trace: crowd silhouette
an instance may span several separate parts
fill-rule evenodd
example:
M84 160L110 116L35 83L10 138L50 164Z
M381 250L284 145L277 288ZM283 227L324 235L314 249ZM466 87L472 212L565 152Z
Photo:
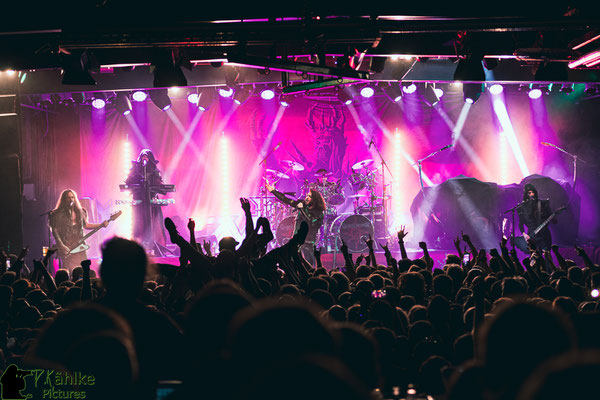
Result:
M381 243L387 265L377 264L373 239L367 239L369 254L355 258L343 244L344 267L328 270L322 266L320 250L314 249L315 264L310 264L299 250L306 240L308 225L304 222L289 242L280 247L267 245L274 239L268 219L260 217L254 225L246 198L240 201L246 217L245 239L240 244L232 238L222 238L217 255L204 243L196 243L193 220L187 223L188 241L169 217L163 221L170 241L180 248L179 266L150 263L143 247L134 241L114 236L102 245L102 262L97 277L87 259L70 273L59 269L53 277L46 269L54 251L26 266L27 248L18 255L0 254L0 369L5 370L13 364L24 370L40 369L91 374L96 380L87 393L88 398L186 399L191 398L274 399L413 399L431 397L438 399L558 399L597 395L593 376L600 368L600 318L596 289L600 289L600 269L581 248L577 248L578 260L565 259L556 245L549 251L532 250L523 260L501 238L496 249L476 249L467 233L456 239L457 254L448 255L443 268L435 268L425 242L421 242L422 258L409 259L403 242L408 234L403 227L397 234L400 258L395 259L387 243ZM463 264L462 242L474 256Z

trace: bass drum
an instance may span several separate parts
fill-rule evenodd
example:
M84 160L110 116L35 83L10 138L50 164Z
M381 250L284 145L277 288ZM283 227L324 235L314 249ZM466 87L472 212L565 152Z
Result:
M374 238L374 230L371 221L366 217L362 215L346 214L342 214L332 223L331 232L334 236L337 236L338 249L342 244L342 240L345 242L350 252L363 252L369 249L368 248L365 241L369 239L369 235Z
M282 246L288 242L292 237L294 233L295 221L295 216L288 216L281 221L278 226L276 230L276 239L279 245Z

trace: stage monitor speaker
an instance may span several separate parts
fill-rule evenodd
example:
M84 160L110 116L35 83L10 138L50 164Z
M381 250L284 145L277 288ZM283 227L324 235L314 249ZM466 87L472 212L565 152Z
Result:
M22 216L23 212L22 205L22 180L20 168L20 160L17 154L13 154L6 156L0 156L0 182L2 182L3 189L0 198L0 247L9 251L14 254L18 254L22 246L23 235L22 230Z

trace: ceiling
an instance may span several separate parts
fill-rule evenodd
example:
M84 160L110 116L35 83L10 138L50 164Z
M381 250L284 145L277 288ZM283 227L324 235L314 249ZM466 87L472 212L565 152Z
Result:
M307 1L284 5L273 1L215 4L174 0L155 4L145 1L67 1L58 6L50 1L35 1L13 6L14 12L2 15L0 22L0 70L9 68L29 72L21 88L22 93L31 93L148 88L155 86L153 75L155 66L171 63L185 72L187 86L220 85L228 83L220 63L236 63L239 83L279 82L283 85L331 79L345 79L349 82L410 80L440 82L452 81L459 62L466 59L484 60L493 74L487 74L485 80L511 82L536 81L600 82L600 64L570 68L567 64L600 49L600 6L574 1L548 3L537 1L526 2L509 0L495 3L468 1L432 8L430 4L394 5L359 4L351 7L339 1ZM91 74L96 85L62 85L63 71L79 66ZM394 61L391 56L412 56L410 60ZM462 81L479 81L483 79L461 77Z

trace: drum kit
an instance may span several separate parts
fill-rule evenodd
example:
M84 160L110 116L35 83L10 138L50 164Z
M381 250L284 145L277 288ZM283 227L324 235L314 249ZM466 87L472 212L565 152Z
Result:
M366 241L369 237L376 239L387 239L387 229L377 229L379 223L385 223L386 200L390 196L376 196L376 185L379 168L373 169L369 168L373 163L373 159L367 159L356 163L352 167L352 173L348 179L352 194L345 195L339 178L335 177L333 173L323 169L318 170L313 176L317 179L311 182L306 178L300 189L300 193L288 192L282 192L292 198L304 197L312 189L316 190L322 194L326 204L324 223L317 237L317 246L321 247L328 251L338 251L344 241L351 252L363 252L367 250ZM263 186L260 195L254 198L259 202L261 215L266 216L277 229L275 233L277 243L282 246L292 237L295 223L295 217L292 208L279 202L274 196L270 195ZM283 180L289 180L294 172L299 172L305 170L304 166L296 161L284 160L280 162L288 168L283 172L271 169L265 169L265 178L274 185ZM352 199L353 212L338 214L338 208L345 204L349 206L348 199Z

